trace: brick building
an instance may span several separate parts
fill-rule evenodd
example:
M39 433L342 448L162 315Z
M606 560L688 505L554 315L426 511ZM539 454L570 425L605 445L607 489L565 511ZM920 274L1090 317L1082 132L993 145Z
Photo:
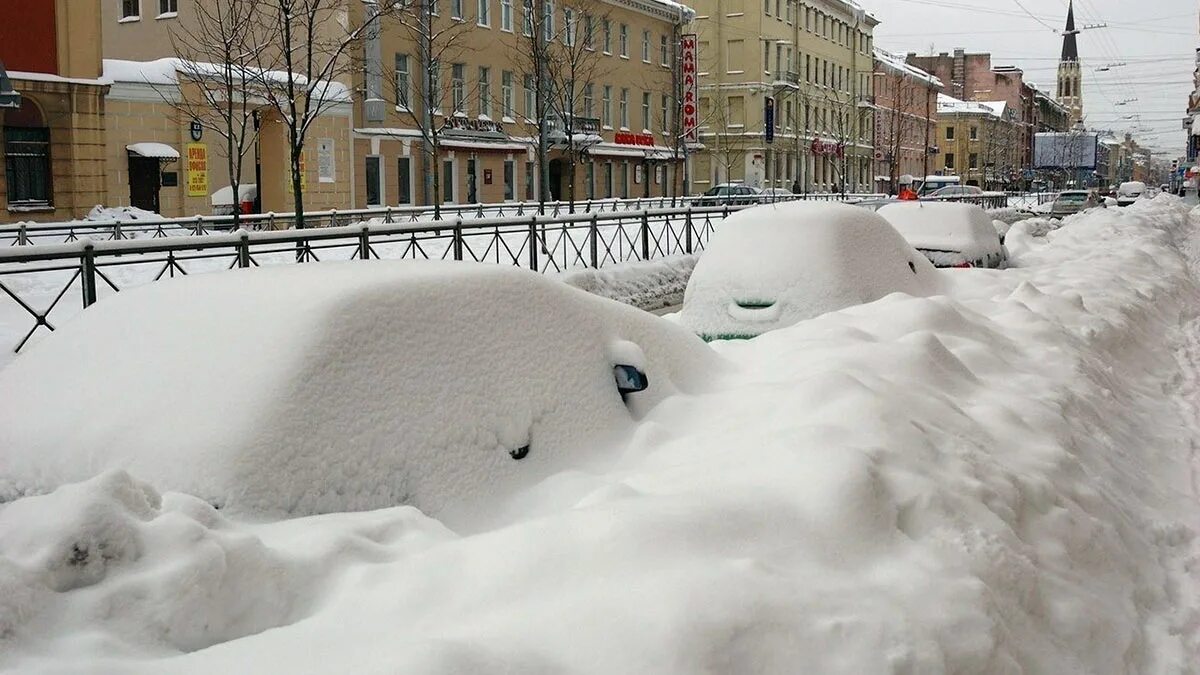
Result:
M942 80L905 62L904 58L876 48L874 73L875 111L875 142L876 190L895 194L898 190L898 180L901 175L928 176L933 163L932 151L936 147L937 115L937 98L943 87Z
M106 197L104 97L108 87L101 77L99 5L75 0L5 0L0 23L0 80L9 79L10 89L0 105L0 153L5 169L0 175L0 222L31 220L59 220L80 217Z

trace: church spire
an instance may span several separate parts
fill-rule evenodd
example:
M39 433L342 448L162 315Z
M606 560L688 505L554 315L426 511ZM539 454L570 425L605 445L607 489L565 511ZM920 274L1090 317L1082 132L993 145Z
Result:
M1061 57L1061 61L1078 61L1079 59L1076 37L1078 33L1075 26L1075 21L1073 11L1073 0L1070 0L1069 5L1066 26L1063 34L1064 38Z

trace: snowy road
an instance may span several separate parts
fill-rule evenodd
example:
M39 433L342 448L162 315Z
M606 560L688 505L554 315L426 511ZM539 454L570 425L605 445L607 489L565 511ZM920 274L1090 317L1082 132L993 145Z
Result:
M1067 219L1060 230L1034 237L1019 223L1009 235L1013 269L946 271L944 293L929 299L895 295L749 340L714 345L727 366L696 393L672 395L645 415L635 432L590 465L558 475L496 507L496 523L453 530L409 507L253 523L119 473L0 507L0 668L14 671L173 673L251 672L556 673L925 673L1200 674L1200 547L1195 536L1200 519L1200 214L1164 196L1126 209L1099 210Z

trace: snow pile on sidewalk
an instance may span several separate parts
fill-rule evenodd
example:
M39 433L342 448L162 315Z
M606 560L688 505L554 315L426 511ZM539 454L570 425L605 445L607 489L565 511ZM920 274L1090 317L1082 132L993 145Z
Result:
M1198 292L1181 251L1199 250L1178 238L1200 226L1200 211L1189 219L1177 200L1164 197L1120 212L1096 211L1026 246L1009 270L955 270L947 297L888 297L718 349L734 366L710 391L672 396L650 411L611 468L566 471L521 494L504 528L455 534L408 508L250 524L225 519L192 498L158 493L124 474L107 473L86 483L0 507L0 667L27 672L62 669L148 673L276 672L531 673L892 673L1197 673L1196 496L1193 480L1198 361L1195 318Z
M617 264L598 269L589 268L569 270L560 274L559 278L567 284L590 293L649 311L680 305L690 277L695 266L698 255L677 255L653 260Z
M163 217L154 212L130 206L114 207L105 207L97 204L80 222L88 222L101 221L105 222L114 221L120 222L143 221L161 221Z

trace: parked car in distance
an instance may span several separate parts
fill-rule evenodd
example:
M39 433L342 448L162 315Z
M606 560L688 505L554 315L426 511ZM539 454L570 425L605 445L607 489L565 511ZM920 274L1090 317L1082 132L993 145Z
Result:
M948 176L928 175L921 182L917 190L919 196L926 196L942 188L949 186L957 186L961 185L961 178L958 176Z
M999 235L986 211L975 204L928 202L904 202L885 206L878 211L906 240L929 259L936 267L947 268L982 267L997 268L1006 260L1007 256Z
M757 203L759 199L760 191L752 187L740 184L721 184L713 187L702 194L697 201L697 206L747 205Z
M832 311L877 300L896 292L925 296L938 292L939 280L935 268L882 218L874 213L851 205L823 202L794 201L756 206L733 213L713 236L688 282L679 322L706 340L748 339Z
M1093 208L1106 205L1095 192L1088 190L1067 190L1060 193L1053 202L1049 214L1051 218L1059 219Z
M1117 193L1117 201L1119 206L1127 206L1132 204L1138 199L1145 194L1147 189L1145 183L1138 181L1131 181L1120 184Z
M925 195L925 198L934 199L948 199L979 196L983 195L983 191L980 187L965 185L954 185L941 188Z

